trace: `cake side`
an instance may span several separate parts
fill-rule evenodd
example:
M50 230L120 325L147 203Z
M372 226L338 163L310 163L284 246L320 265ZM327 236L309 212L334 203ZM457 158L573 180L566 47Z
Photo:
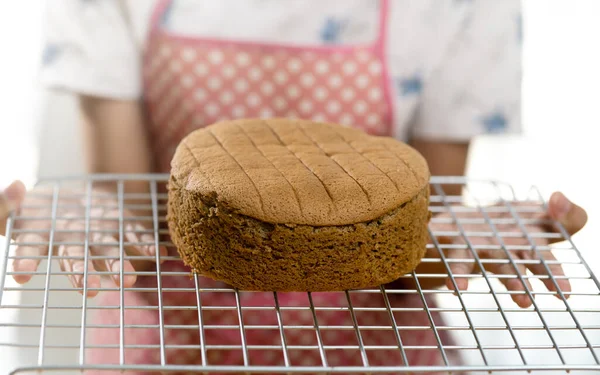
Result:
M214 193L204 194L197 191L191 191L172 175L168 185L168 224L172 239L185 264L191 267L196 273L222 281L234 287L245 290L278 291L333 291L372 287L388 283L413 270L424 256L428 237L427 226L430 215L428 210L429 196L429 186L425 186L410 199L374 220L344 225L323 226L272 224L243 214L232 207Z

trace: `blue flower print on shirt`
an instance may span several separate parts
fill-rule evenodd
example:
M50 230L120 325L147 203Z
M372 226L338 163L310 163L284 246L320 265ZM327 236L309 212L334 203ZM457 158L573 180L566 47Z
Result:
M320 34L321 41L325 43L335 43L339 42L340 36L346 24L346 22L342 20L330 17L325 20L325 21L321 29Z
M418 75L414 75L414 76L403 78L398 79L398 86L400 91L400 95L404 96L417 95L421 93L423 87L422 78Z
M487 133L500 133L504 132L507 128L508 122L505 115L499 111L495 111L485 116L481 119L481 123Z
M61 50L56 44L47 44L44 48L42 54L42 64L46 66L52 64L60 54Z
M516 16L517 39L520 45L523 41L523 18L521 14L520 14Z

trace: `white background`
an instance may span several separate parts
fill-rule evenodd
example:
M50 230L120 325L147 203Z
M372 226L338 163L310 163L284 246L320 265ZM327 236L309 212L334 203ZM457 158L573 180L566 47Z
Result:
M598 185L592 180L598 172L597 164L600 160L600 148L596 137L600 126L600 21L600 0L524 0L525 17L524 31L525 35L523 105L524 137L491 140L485 137L477 140L470 158L469 173L474 176L502 179L518 186L532 184L540 186L547 195L556 188L562 190L587 209L590 217L587 227L573 239L596 272L600 275L600 259L596 232L600 229L600 203ZM44 175L81 173L80 154L72 97L41 92L36 84L36 71L40 58L42 1L4 1L0 5L3 20L0 24L0 135L0 188L17 177L29 184L33 183L37 173ZM0 351L0 373L18 364L6 362L12 359L7 351ZM0 323L5 323L9 317L0 310ZM4 343L11 338L2 337Z

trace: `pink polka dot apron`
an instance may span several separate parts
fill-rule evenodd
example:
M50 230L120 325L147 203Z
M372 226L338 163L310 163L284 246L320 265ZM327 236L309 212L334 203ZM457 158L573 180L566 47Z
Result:
M170 160L177 144L188 132L220 120L244 117L291 117L330 121L361 128L372 134L391 135L392 108L385 50L388 0L381 0L380 30L377 40L370 45L322 47L303 47L176 36L161 28L160 21L170 2L160 1L154 13L152 29L144 61L145 101L155 153L160 171L168 173ZM407 362L412 366L445 365L421 298L414 293L391 294L390 299L404 352L398 349L398 339L380 293L351 292L349 296L359 326L364 352L359 349L358 337L345 293L313 293L311 297L320 330L316 328L307 293L280 293L276 296L282 315L276 315L274 293L240 292L245 351L242 345L235 294L230 291L201 292L202 320L200 325L194 280L184 274L191 271L179 261L168 261L161 265L162 294L165 358L167 364L202 364L204 346L208 365L248 365L284 366L287 360L291 366L363 366L367 361L370 366L401 366ZM161 364L159 303L156 276L139 277L136 288L147 288L153 292L125 292L125 326L125 344L143 347L125 349L125 364ZM93 344L112 347L88 350L88 362L96 364L119 364L120 313L118 309L101 309L94 316L94 324L105 327L88 329ZM119 292L106 292L99 296L101 306L120 306ZM200 288L225 287L218 282L199 278ZM442 329L439 338L444 346L451 345L451 340ZM451 351L445 351L449 364L459 364ZM444 325L440 317L435 311L433 317L435 325ZM279 318L285 327L283 334L279 329ZM434 306L434 300L427 298L428 307ZM325 348L323 353L319 351L319 340ZM282 350L282 336L288 349Z

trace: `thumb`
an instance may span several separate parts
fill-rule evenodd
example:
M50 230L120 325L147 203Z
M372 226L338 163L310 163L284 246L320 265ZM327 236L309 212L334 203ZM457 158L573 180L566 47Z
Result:
M549 200L548 207L548 214L552 220L553 219L561 223L569 234L572 235L576 233L583 228L587 221L587 214L585 210L572 202L563 194L559 192L554 192Z
M4 191L0 192L0 235L5 235L6 225L6 220L10 213L18 208L21 204L25 197L26 189L24 185L21 181L13 181Z

